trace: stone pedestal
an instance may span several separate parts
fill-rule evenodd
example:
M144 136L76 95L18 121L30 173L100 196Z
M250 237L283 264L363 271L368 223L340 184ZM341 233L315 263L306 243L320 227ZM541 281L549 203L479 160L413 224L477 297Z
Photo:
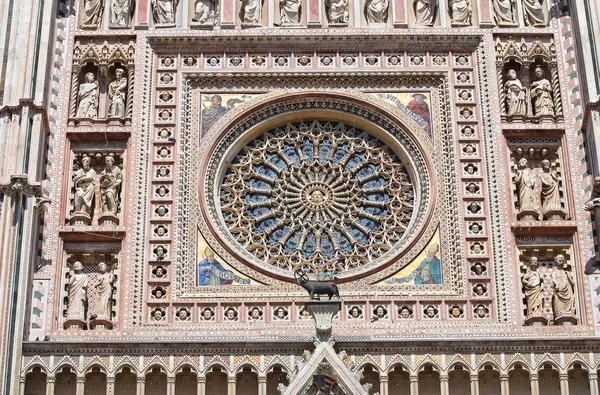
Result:
M534 221L538 220L539 216L539 214L536 210L532 209L523 209L518 212L517 216L518 220Z
M341 301L334 301L328 300L326 301L313 300L305 302L305 307L312 315L315 321L316 327L316 340L319 342L330 342L332 337L332 321L334 317L341 309Z
M112 329L113 325L113 324L108 318L104 317L99 317L92 319L90 322L90 328L93 329Z
M98 219L99 224L102 225L115 225L115 226L119 224L119 217L111 213L102 213L100 217Z
M560 209L552 209L548 210L544 210L543 216L545 220L554 221L564 220L566 216L566 212L564 210Z
M555 318L554 323L556 325L575 325L577 324L577 320L576 316L570 313L564 313L559 315Z
M548 324L548 319L542 315L540 314L535 314L527 317L525 321L525 324L529 326L543 326Z
M90 225L91 221L91 217L88 215L84 213L74 213L69 219L70 224L74 226L79 225Z
M63 325L64 329L87 329L87 322L82 318L84 317L68 317L66 321L65 321Z

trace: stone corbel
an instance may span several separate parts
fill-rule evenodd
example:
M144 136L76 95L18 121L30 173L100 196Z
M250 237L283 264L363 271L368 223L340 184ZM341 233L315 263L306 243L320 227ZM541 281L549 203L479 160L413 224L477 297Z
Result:
M13 196L17 196L21 194L24 194L29 196L40 197L42 196L42 190L40 182L29 183L27 175L14 175L10 177L10 182L6 184L0 184L0 191L6 195Z

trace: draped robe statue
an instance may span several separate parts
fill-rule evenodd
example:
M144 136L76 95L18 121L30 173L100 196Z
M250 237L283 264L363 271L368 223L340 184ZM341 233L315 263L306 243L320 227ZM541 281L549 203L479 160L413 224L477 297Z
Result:
M521 82L517 77L517 73L514 69L508 70L508 81L505 83L506 99L508 110L508 116L517 115L519 116L526 115L527 111L526 106L526 91Z
M87 298L88 276L82 272L84 266L79 262L75 262L73 266L73 270L71 271L68 286L68 298L67 319L72 318L86 320Z
M98 106L98 82L96 81L93 73L90 72L86 73L84 82L80 85L78 93L78 107L76 115L77 118L89 118L93 119L97 118Z
M368 0L366 4L366 19L369 24L378 24L386 23L388 15L389 0Z
M493 0L494 18L498 26L507 25L511 25L515 24L515 16L514 12L515 8L515 0Z
M133 6L133 0L111 0L110 21L110 27L126 28L130 26Z
M548 9L543 0L523 0L523 8L525 24L531 27L543 27L547 26L548 18Z
M242 0L242 23L254 24L258 25L262 24L262 0Z
M110 84L108 88L109 106L109 111L108 113L109 117L124 118L125 116L125 103L127 87L127 80L124 76L124 70L120 68L115 69L116 79Z
M542 161L542 168L543 172L541 176L542 190L542 206L543 212L562 210L561 204L558 175L551 169L551 164L549 160L546 159Z
M106 168L102 172L100 178L100 184L102 208L102 212L105 213L117 214L119 202L119 193L122 180L122 174L120 169L114 165L114 158L108 155L105 159Z
M527 313L527 317L536 314L541 314L542 312L543 297L542 280L537 270L538 262L537 257L532 257L529 262L529 266L522 278L523 289L526 301Z
M428 26L432 26L434 23L438 4L438 0L416 0L414 4L415 22L417 25Z
M104 0L83 0L83 11L81 15L81 22L80 26L86 28L96 28L100 24L102 17L104 5Z
M114 286L115 278L114 274L107 272L107 266L104 262L98 263L99 274L97 278L96 290L97 296L94 315L98 318L106 319L110 321L112 314L112 297Z
M174 24L175 22L176 8L179 0L152 0L152 6L154 18L154 22L157 24Z
M472 9L471 0L449 0L449 8L451 11L451 15L452 23L456 24L465 25L471 25Z
M291 24L300 24L301 8L302 0L280 0L280 20L282 25Z
M94 181L97 173L90 167L91 160L89 156L82 159L82 167L76 171L73 180L75 189L74 202L74 210L73 214L84 214L91 217L92 211L92 207L95 195Z
M343 24L348 23L349 15L349 0L326 0L327 13L328 19L330 23L341 23Z
M528 166L527 159L525 158L521 158L518 163L518 171L515 180L518 192L518 197L519 207L521 211L526 210L537 210L537 200L535 194L535 185L536 181L535 176L532 171Z
M552 300L553 308L555 316L559 316L563 314L575 314L574 299L574 281L570 274L566 270L565 258L561 253L555 257L556 269L552 275L552 279L554 292Z
M195 4L195 12L192 18L192 22L197 22L203 24L215 24L216 20L217 13L215 11L217 8L214 0L197 0Z
M555 116L555 108L552 95L553 91L551 83L545 78L543 69L538 65L534 70L537 80L531 84L530 92L535 115L546 115Z

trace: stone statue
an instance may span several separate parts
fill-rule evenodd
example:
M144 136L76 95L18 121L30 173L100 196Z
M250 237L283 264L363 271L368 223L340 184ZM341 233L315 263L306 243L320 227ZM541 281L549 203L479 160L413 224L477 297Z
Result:
M110 84L108 88L109 108L108 115L110 117L121 118L125 118L125 103L127 87L127 80L124 76L124 70L121 68L117 68L115 71L116 79L112 82Z
M435 21L436 11L437 13L438 0L416 0L414 3L415 23L418 25L427 26L432 26Z
M81 22L80 26L84 28L96 28L100 24L102 17L104 6L104 0L83 0L83 11L81 15Z
M521 82L517 77L517 72L513 69L508 70L508 79L505 84L506 102L508 109L508 116L523 116L527 114L526 101L526 91Z
M325 2L327 10L327 16L330 23L347 24L349 19L349 0L326 0Z
M75 262L71 271L68 286L68 298L67 319L72 319L70 318L85 320L86 316L87 302L88 301L87 297L88 279L87 275L83 273L83 266L80 261Z
M114 165L114 158L111 156L106 156L105 161L105 168L102 172L100 178L100 185L102 208L102 213L110 213L116 215L118 211L119 201L120 203L119 194L120 188L122 181L122 173L120 169Z
M472 9L471 0L449 0L449 6L451 18L453 24L464 25L471 25Z
M178 0L152 0L152 7L155 24L174 24L175 22L176 11Z
M538 264L538 257L530 257L529 266L525 266L525 273L522 278L523 291L526 299L527 315L528 317L533 315L542 313L543 295L542 280L537 270Z
M512 25L516 23L514 9L515 11L515 0L493 0L494 18L498 26L507 25Z
M519 207L520 211L530 210L531 211L536 211L538 207L535 191L536 178L532 170L529 166L526 158L521 158L518 163L518 168L517 175L515 179L516 187L517 185Z
M282 25L294 25L300 23L301 9L301 0L280 0L280 20Z
M550 161L545 158L542 162L542 168L543 172L541 176L542 191L541 195L542 201L542 208L544 213L552 211L562 211L561 200L560 195L558 174L556 173L556 169L552 169Z
M98 110L98 84L93 73L91 72L86 73L84 82L80 85L78 93L78 108L76 116L78 118L87 118L96 119Z
M95 170L90 167L91 159L90 157L84 157L82 160L82 167L76 171L73 179L73 183L75 188L74 203L74 210L73 214L84 214L91 217L93 204L95 195L95 191L94 186L96 174Z
M365 14L368 24L383 24L387 22L389 4L389 0L367 0L365 8Z
M543 27L547 26L548 14L548 9L544 3L544 0L523 0L523 8L525 24L531 27Z
M279 382L276 388L279 394L283 394L287 389L287 387L283 382Z
M192 22L197 22L201 24L215 24L217 19L217 6L215 0L197 0L195 4L195 12L192 18Z
M544 70L538 65L535 69L535 76L537 79L531 85L531 98L535 116L542 115L555 116L555 109L552 94L552 85L544 76Z
M262 25L262 0L242 0L242 12L241 17L243 23L258 25Z
M112 316L112 296L114 288L114 284L116 279L113 273L107 272L107 264L101 261L98 265L98 269L99 273L97 279L96 289L97 297L95 304L95 310L93 318L98 318L105 319L110 321Z
M302 354L295 362L296 368L294 372L296 376L304 367L308 362L312 356L310 351L306 350L304 350Z
M132 0L111 0L110 21L110 26L118 28L126 28L130 27L132 13L133 7Z
M552 275L552 280L554 292L552 300L553 308L555 316L559 316L563 314L575 315L574 298L574 282L570 273L566 271L567 267L565 258L561 253L555 257L556 269Z

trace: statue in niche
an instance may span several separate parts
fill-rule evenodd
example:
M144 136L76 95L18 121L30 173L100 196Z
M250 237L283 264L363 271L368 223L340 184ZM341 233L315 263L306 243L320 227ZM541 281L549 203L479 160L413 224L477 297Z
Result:
M415 19L416 25L428 26L432 26L434 23L437 10L438 0L416 0L414 4Z
M535 192L536 178L532 170L529 166L526 158L521 158L518 163L518 168L515 180L518 192L518 202L520 211L537 211L538 205Z
M102 209L102 213L109 213L116 215L118 211L119 201L119 193L122 180L122 171L116 166L114 166L115 159L111 156L105 156L105 168L102 172L100 178L100 186Z
M517 73L514 69L510 69L507 74L508 78L507 82L505 83L506 101L509 116L523 116L527 114L526 103L526 90L518 78Z
M541 66L538 65L534 71L536 79L531 85L531 97L535 116L544 115L555 116L555 109L552 94L552 85L544 76L544 71Z
M280 0L280 20L282 25L295 25L300 23L301 9L301 0Z
M98 106L98 84L93 73L91 72L85 73L84 82L80 85L78 93L78 109L76 115L77 118L88 118L93 119L97 118Z
M73 268L70 272L70 276L68 284L68 298L67 319L72 319L70 318L85 320L86 317L87 301L88 276L83 273L83 266L81 262L78 261L74 263Z
M553 169L549 160L545 159L542 162L542 173L541 177L542 191L541 195L542 201L542 209L544 214L558 211L562 211L562 210L559 186L560 184L558 175L555 168Z
M155 24L175 24L176 8L179 0L152 0L152 5L154 20Z
M96 288L97 297L95 305L95 311L91 318L94 319L98 318L110 321L112 316L112 296L116 279L113 273L107 271L107 264L101 261L98 265L98 273Z
M91 162L91 158L86 156L82 160L82 167L76 171L73 179L73 183L75 188L74 203L74 210L73 214L84 214L91 217L93 204L95 195L95 190L94 186L96 174L95 170L90 167Z
M326 0L327 16L330 23L347 24L349 19L349 0Z
M471 0L449 0L449 6L452 22L453 24L462 25L471 25L472 9Z
M522 278L523 291L526 299L527 317L542 313L543 297L542 280L537 270L538 266L538 258L534 256L530 258L529 266L525 266L525 273Z
M110 26L120 28L126 28L130 27L133 6L132 1L134 0L111 0L110 22Z
M498 26L507 25L513 25L516 23L515 19L515 15L514 11L516 6L515 4L515 0L493 0L494 18Z
M123 118L125 117L125 103L127 87L127 80L124 76L124 70L121 68L117 68L115 71L116 79L110 83L108 89L109 106L108 117Z
M368 24L383 24L387 22L389 4L389 0L367 0L365 10L365 14Z
M548 14L548 9L545 5L543 0L523 0L523 8L525 24L526 26L535 27L543 27L547 26Z
M81 27L86 28L96 28L100 24L102 17L104 6L104 0L83 0L83 11L81 19Z
M245 23L255 25L262 25L262 0L242 0L242 22Z
M195 4L195 12L192 21L202 24L215 24L217 17L217 6L215 0L197 0Z
M562 254L558 254L555 258L556 269L552 275L552 280L554 292L552 300L553 308L555 316L557 317L564 314L574 315L575 311L574 302L574 282L570 273L566 271L568 267L565 258Z

